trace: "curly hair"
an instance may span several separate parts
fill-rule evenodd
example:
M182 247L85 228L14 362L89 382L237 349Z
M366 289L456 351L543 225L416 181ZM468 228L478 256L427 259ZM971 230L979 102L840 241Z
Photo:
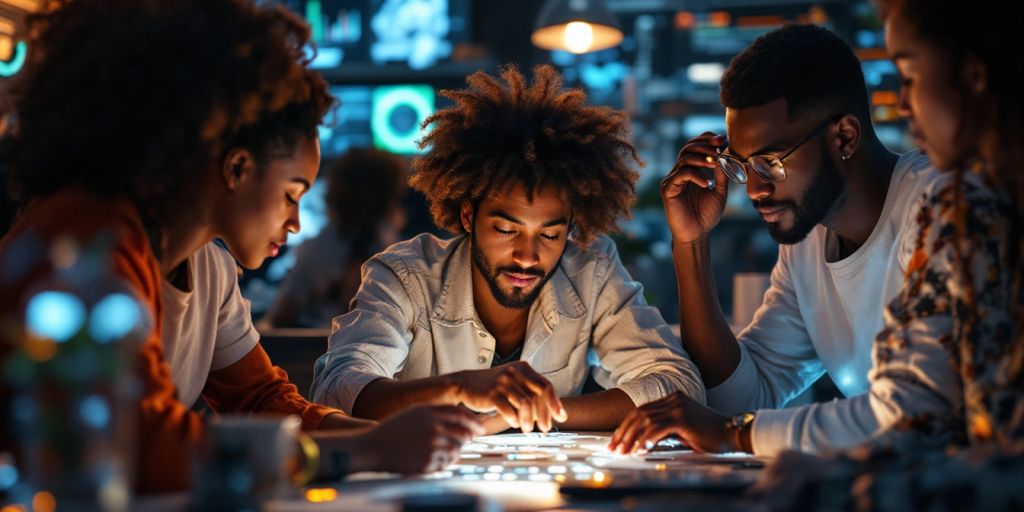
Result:
M282 7L260 7L247 0L77 0L56 2L56 8L30 18L28 44L31 49L24 69L12 89L16 119L13 173L22 193L20 199L27 200L67 187L80 187L104 197L126 197L136 201L151 233L194 195L194 184L214 168L230 147L247 146L258 158L293 150L299 136L315 137L317 126L334 101L321 77L307 68L308 58L302 50L309 38L309 27Z
M732 59L721 80L720 100L723 106L734 109L754 107L782 98L786 100L790 120L811 116L823 116L850 112L865 121L871 120L866 85L860 62L849 45L837 35L825 28L809 24L788 24L757 38L753 43ZM835 112L837 106L846 111Z
M548 64L533 69L533 82L531 86L515 66L503 66L498 79L480 71L467 76L467 89L441 91L442 95L453 100L456 105L441 110L426 119L423 126L434 125L433 130L420 141L420 148L430 148L425 155L414 160L411 186L425 195L435 222L441 228L456 233L461 232L460 209L465 200L476 206L483 198L509 184L520 182L526 189L530 201L535 190L552 185L564 195L572 210L571 234L576 242L585 246L597 235L615 230L618 215L629 217L638 175L628 160L644 165L629 137L629 122L626 115L611 108L585 105L586 94L578 89L562 91L562 76Z

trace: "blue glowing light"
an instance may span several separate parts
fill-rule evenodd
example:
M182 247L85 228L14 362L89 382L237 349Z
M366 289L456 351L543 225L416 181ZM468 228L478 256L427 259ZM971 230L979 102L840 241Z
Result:
M25 42L21 41L16 44L14 49L14 53L10 61L6 61L0 60L0 76L5 77L9 77L13 76L21 70L26 59L27 49Z
M110 416L110 409L106 401L102 398L95 395L91 395L83 400L79 407L79 415L86 425L98 429L103 429L109 424Z
M127 294L119 293L114 293L101 300L92 310L89 321L89 334L97 343L108 343L123 338L139 325L141 318L141 310L136 300Z
M448 40L451 29L452 20L448 13L448 0L422 0L416 1L394 0L383 0L379 9L370 19L370 27L374 34L375 38L370 48L371 59L376 63L381 64L394 61L404 61L414 70L424 69L451 55L453 44Z
M434 110L434 89L428 85L401 85L399 86L383 86L375 89L373 95L373 111L371 123L375 144L382 149L398 153L416 153L420 152L417 142L427 132L420 125ZM393 115L402 108L406 108L413 116L405 126L395 126Z
M12 400L11 407L11 414L13 419L19 424L25 426L35 425L39 418L39 406L37 400L25 395L18 395Z
M859 47L864 48L872 48L870 47L880 46L876 32L865 30L861 30L856 33L855 38Z
M0 490L6 490L12 487L17 483L19 476L17 469L13 466L6 463L0 462Z
M26 309L26 321L28 329L34 334L39 337L51 339L57 342L65 342L79 331L84 323L86 311L84 306L78 298L66 292L52 291L44 291L31 298Z
M881 87L884 77L898 74L894 64L888 60L874 60L862 62L862 68L865 78L866 83L871 87Z
M344 58L344 50L341 48L333 48L327 47L318 49L315 55L308 53L311 58L310 67L313 69L329 69L338 67L342 62Z
M619 62L612 62L604 64L584 64L580 66L581 80L588 88L597 89L612 89L615 85L623 80L628 73L629 69L627 66Z

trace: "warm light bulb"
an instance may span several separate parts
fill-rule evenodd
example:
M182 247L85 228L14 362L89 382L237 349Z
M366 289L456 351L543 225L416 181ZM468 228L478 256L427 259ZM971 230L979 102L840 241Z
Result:
M594 34L593 27L588 23L576 21L567 24L564 31L564 42L565 46L570 52L578 54L585 53L592 47L594 40Z
M336 489L332 488L312 488L306 490L305 495L306 500L313 503L320 503L333 501L337 499L338 493Z

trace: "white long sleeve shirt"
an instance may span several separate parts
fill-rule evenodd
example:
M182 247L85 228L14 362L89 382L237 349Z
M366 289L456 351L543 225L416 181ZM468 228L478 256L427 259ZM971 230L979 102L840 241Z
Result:
M812 451L853 446L864 442L899 418L898 405L884 393L870 392L868 373L871 369L873 341L883 326L883 309L902 288L906 266L913 249L916 232L912 218L926 194L943 177L918 150L902 155L894 168L882 213L867 241L852 254L836 262L836 236L819 224L802 243L780 246L779 259L771 274L771 285L751 324L740 334L741 362L726 381L706 391L709 405L728 414L758 410L752 429L752 442L756 455L773 455L785 449ZM782 409L788 401L801 393L827 372L847 399Z

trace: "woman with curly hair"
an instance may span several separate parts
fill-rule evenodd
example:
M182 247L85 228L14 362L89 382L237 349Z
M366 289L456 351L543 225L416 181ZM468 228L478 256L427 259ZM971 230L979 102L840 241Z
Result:
M189 409L201 397L216 412L295 414L305 429L335 429L315 436L323 451L348 454L348 469L422 470L456 451L477 426L472 417L455 409L420 409L377 426L304 400L280 369L272 366L250 322L248 307L238 293L235 263L253 269L278 251L288 232L298 232L298 202L316 178L320 157L316 128L333 101L321 77L308 69L303 50L309 36L308 27L282 8L264 8L243 0L75 0L33 18L30 37L31 54L15 91L14 178L25 206L0 245L0 325L0 357L28 335L23 321L30 292L42 283L66 278L67 261L50 261L51 249L107 242L110 249L109 274L127 285L148 316L135 365L141 389L138 405L137 489L144 493L186 488L191 450L205 435L201 416ZM18 451L10 432L3 431L0 448ZM10 418L7 400L0 400L4 418ZM212 244L219 238L231 255ZM438 429L422 429L423 422L436 424Z
M367 262L351 311L335 319L328 352L317 361L313 387L314 399L368 418L380 418L415 404L460 404L480 413L497 412L488 425L490 430L516 429L549 431L556 422L566 429L613 429L632 408L680 390L703 403L705 394L697 372L657 310L644 302L641 285L630 278L619 259L613 242L602 234L615 228L616 219L629 214L637 175L631 166L640 161L629 139L627 116L606 107L587 106L582 90L561 91L562 77L550 66L535 67L532 85L515 67L505 67L497 78L481 72L468 76L469 88L442 93L456 103L424 121L435 128L420 142L429 151L414 162L411 186L426 195L435 223L457 235L448 241L426 234L395 245ZM579 397L590 369L604 391ZM588 361L588 353L597 354L599 365Z
M896 380L903 386L923 390L930 399L905 405L904 419L888 433L857 450L825 460L787 453L769 471L759 490L784 508L798 508L885 510L1018 510L1024 507L1024 491L1019 484L1024 473L1024 272L1021 230L1024 217L1024 103L1018 87L1024 79L1024 64L1015 45L1019 25L1012 17L946 0L880 0L888 51L901 77L900 114L908 120L911 136L938 168L948 172L946 180L923 197L915 219L919 234L902 292L886 309L886 327L876 339L877 368L871 380ZM908 371L910 361L933 357L945 361L944 371L921 374Z
M925 198L916 219L919 235L902 296L888 306L886 329L877 337L876 350L882 373L900 371L903 361L934 349L949 361L950 376L900 377L939 392L944 381L953 383L946 408L908 416L904 429L944 434L955 444L993 443L1024 448L1024 271L1021 265L1022 173L1024 162L1024 103L1018 88L1024 77L1024 65L1009 45L1015 38L1015 25L947 1L887 0L879 2L885 19L887 46L902 80L899 113L908 120L912 138L949 179Z

